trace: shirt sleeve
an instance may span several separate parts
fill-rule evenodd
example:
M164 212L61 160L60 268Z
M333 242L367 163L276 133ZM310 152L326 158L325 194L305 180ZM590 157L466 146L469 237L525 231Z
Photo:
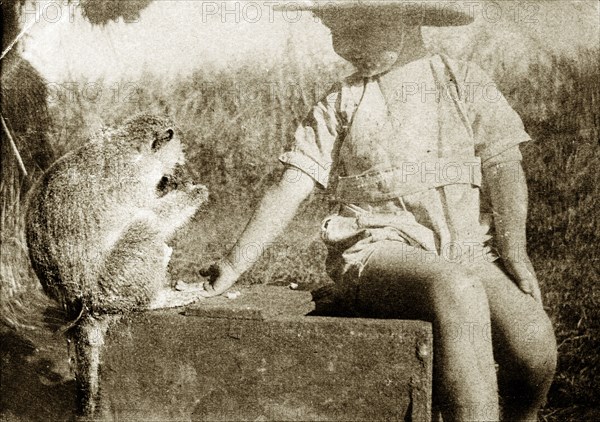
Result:
M314 106L306 118L298 127L294 135L294 140L292 148L280 156L279 160L284 164L298 168L316 181L319 187L326 189L332 164L332 153L340 125L336 106L341 91L335 86L325 97Z
M475 141L475 154L481 158L483 165L497 164L506 161L518 161L522 158L516 146L530 140L530 136L526 132L521 118L511 106L492 80L479 66L472 63L468 67L465 84L468 93L467 104Z

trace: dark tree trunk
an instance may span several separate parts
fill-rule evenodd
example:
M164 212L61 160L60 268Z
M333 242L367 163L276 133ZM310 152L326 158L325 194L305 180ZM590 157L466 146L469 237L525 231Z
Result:
M34 181L52 162L54 158L50 144L49 135L51 123L47 107L47 84L31 64L20 56L19 43L15 43L6 55L0 61L0 111L3 122L0 126L0 266L2 273L0 280L0 322L13 326L19 326L27 320L25 308L32 305L32 292L37 286L33 272L29 269L27 252L24 247L23 222L26 192ZM2 52L6 51L21 30L20 13L24 0L0 0L1 38Z
M49 139L51 124L46 102L47 94L46 82L35 68L27 61L20 56L18 45L14 45L0 62L0 111L11 134L29 177L25 177L18 165L17 157L4 128L0 128L0 173L1 181L0 196L2 202L14 200L9 195L26 190L34 178L51 164L54 158ZM20 12L24 0L9 0L0 3L2 26L2 51L4 52L21 31ZM12 184L12 190L7 186Z

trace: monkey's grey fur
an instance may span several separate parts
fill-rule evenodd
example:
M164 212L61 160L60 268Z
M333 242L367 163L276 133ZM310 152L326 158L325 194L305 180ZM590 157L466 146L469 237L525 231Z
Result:
M83 314L100 315L142 309L184 305L198 299L195 292L178 292L170 288L166 272L171 250L166 243L196 212L207 197L206 187L179 180L179 168L185 162L182 145L169 121L150 115L141 115L131 119L118 129L99 132L89 143L69 153L50 167L32 189L26 219L26 235L32 264L47 294L61 303L73 319Z
M61 303L73 322L68 334L75 344L75 370L77 382L78 412L85 417L96 418L104 413L99 386L101 356L105 335L110 325L125 313L135 310L182 306L199 299L199 289L191 289L181 292L170 288L167 272L171 251L166 242L192 217L207 198L207 188L181 179L180 167L185 162L182 145L169 121L151 115L141 115L131 119L118 129L101 131L89 143L69 153L52 165L30 191L26 216L26 234L31 262L46 293Z

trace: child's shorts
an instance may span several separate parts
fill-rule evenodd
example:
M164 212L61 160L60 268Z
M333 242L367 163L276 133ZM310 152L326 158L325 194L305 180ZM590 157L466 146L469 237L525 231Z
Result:
M434 262L444 262L468 265L484 260L490 262L497 260L497 255L493 253L491 248L483 243L469 242L458 243L437 247L433 231L416 222L413 215L407 212L390 214L363 214L355 216L347 216L333 215L328 217L323 221L321 229L321 236L329 251L326 266L328 274L336 282L353 278L358 279L375 251L379 248L385 248L392 245L401 247L398 265L401 265L402 257L419 258L423 263Z

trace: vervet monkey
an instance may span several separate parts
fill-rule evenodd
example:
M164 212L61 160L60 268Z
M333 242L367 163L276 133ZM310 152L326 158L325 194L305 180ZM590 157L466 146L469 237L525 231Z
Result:
M166 243L196 212L207 197L207 188L182 179L180 167L184 162L182 143L176 135L173 125L167 120L152 115L141 115L131 119L118 129L101 131L87 144L69 153L55 163L31 189L26 220L26 235L32 264L47 294L61 303L72 318L85 314L120 313L131 310L181 306L194 301L198 296L193 290L176 291L168 284L167 267L172 249Z
M183 148L172 123L165 119L149 115L140 115L126 122L122 127L97 133L87 144L69 153L52 165L33 187L29 195L26 219L26 236L32 265L46 293L61 303L73 323L70 337L75 339L76 367L80 412L89 415L97 414L98 370L104 337L112 316L136 310L183 306L200 298L199 289L189 288L179 291L170 286L167 270L172 250L166 243L196 212L208 196L207 188L184 179L181 167L184 163Z

